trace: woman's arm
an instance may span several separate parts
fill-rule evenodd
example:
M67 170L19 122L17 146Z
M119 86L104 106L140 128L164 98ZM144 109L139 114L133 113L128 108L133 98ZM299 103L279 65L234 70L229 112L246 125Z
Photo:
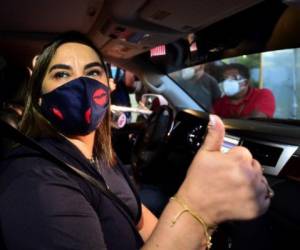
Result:
M199 217L208 225L215 225L227 220L238 219L252 219L265 212L269 205L270 200L267 196L267 186L265 178L263 177L260 164L254 159L248 150L242 147L238 147L231 149L228 153L224 154L219 151L222 144L225 132L223 122L217 117L212 115L207 137L203 145L196 155L189 169L186 178L176 194L180 201L171 199L160 218L158 223L149 239L144 245L143 250L152 249L174 250L184 249L188 250L195 249L203 249L207 246L208 240L205 234L206 227L194 217ZM188 206L189 212L183 207ZM182 201L185 205L181 205Z
M147 207L142 204L142 213L140 221L137 227L138 230L144 241L147 241L150 236L152 233L158 221L156 217Z

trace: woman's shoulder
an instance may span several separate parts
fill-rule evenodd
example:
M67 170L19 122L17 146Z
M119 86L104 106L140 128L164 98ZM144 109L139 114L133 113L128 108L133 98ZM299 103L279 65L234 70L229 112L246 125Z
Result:
M41 153L30 148L25 146L19 146L13 150L6 157L0 161L0 183L2 188L16 181L21 179L25 181L35 182L36 184L45 182L47 180L53 180L72 181L69 175L57 165L57 164L50 160Z

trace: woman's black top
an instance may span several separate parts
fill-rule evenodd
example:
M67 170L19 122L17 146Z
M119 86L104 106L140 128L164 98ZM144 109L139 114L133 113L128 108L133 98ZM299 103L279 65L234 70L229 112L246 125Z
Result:
M117 208L115 204L95 187L81 177L65 170L46 158L41 153L22 146L10 154L8 158L0 163L0 249L32 250L53 249L91 250L98 249L127 250L139 249L143 243L137 231L132 228L125 217ZM122 166L109 167L99 164L98 169L89 162L74 145L63 138L57 139L46 139L39 141L42 146L62 160L99 180L103 178L112 191L128 206L136 218L135 223L140 219L140 202L134 190L121 170Z

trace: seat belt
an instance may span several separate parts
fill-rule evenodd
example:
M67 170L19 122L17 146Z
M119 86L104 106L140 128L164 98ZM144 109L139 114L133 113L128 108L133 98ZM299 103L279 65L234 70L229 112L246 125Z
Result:
M95 187L104 195L113 202L115 206L123 215L127 220L133 229L135 233L136 233L140 236L137 232L135 222L133 215L125 203L116 196L113 192L109 190L107 186L93 177L80 170L69 164L63 161L50 152L34 140L25 135L2 120L0 120L0 131L5 131L14 140L22 145L26 145L32 149L39 152L53 162L60 166L66 170L70 171L78 176L79 176L87 181Z

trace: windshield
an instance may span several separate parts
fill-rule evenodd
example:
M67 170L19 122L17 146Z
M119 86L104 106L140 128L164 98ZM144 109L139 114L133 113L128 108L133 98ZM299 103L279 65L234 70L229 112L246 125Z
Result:
M299 108L300 100L300 49L288 49L241 56L192 66L169 74L170 77L183 89L202 107L207 111L215 113L225 118L264 118L293 119L300 120L300 112Z

